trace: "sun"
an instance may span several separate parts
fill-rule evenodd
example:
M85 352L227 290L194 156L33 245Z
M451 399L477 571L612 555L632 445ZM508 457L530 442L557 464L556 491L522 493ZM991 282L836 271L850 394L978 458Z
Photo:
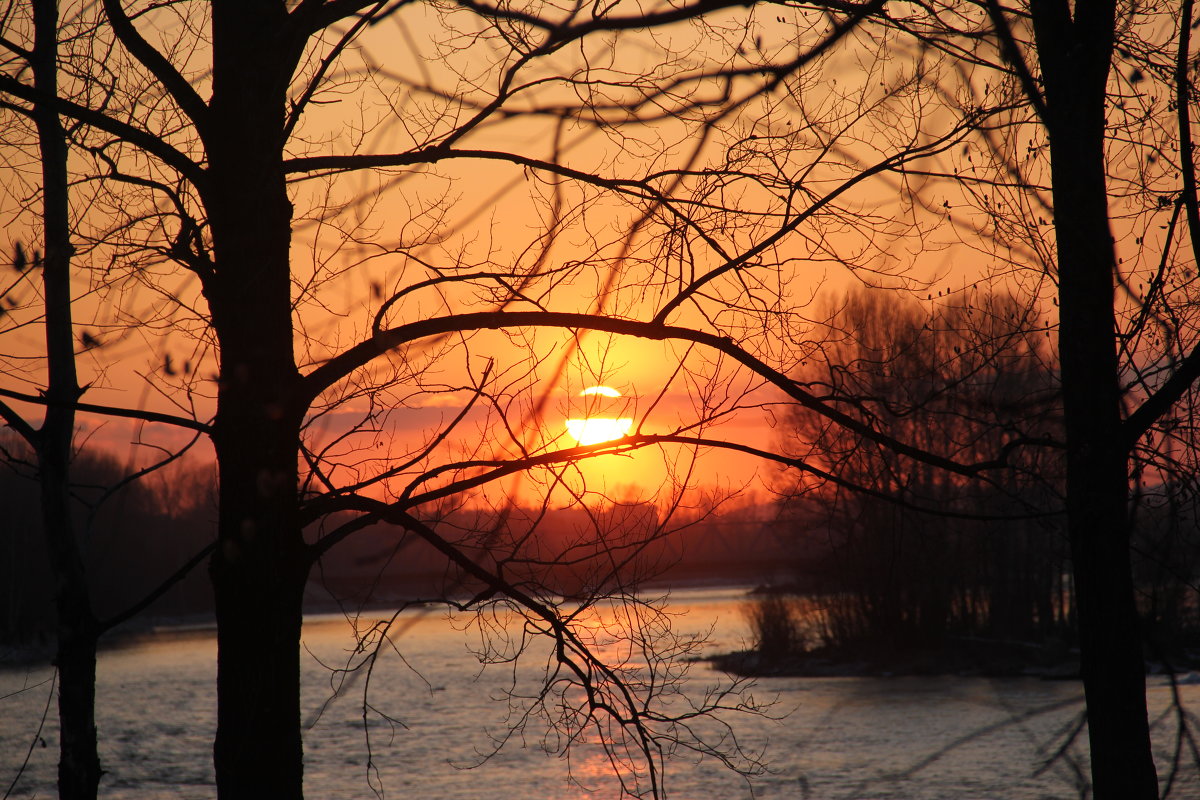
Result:
M610 387L604 386L593 386L585 389L579 394L582 396L599 396L611 398L618 398L622 395L618 391Z
M629 434L635 421L630 417L616 416L625 409L610 401L621 398L621 393L607 386L592 386L583 390L579 395L588 399L583 408L580 416L567 419L565 423L568 433L580 445L592 445L619 439Z
M568 419L565 423L569 434L576 440L579 445L591 445L619 439L627 435L633 427L633 418L588 418L586 419Z

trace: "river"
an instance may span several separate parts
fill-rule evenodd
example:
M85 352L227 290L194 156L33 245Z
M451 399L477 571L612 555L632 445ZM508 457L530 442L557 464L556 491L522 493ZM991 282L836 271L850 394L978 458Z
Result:
M937 678L777 678L760 680L751 691L758 701L771 700L767 716L727 715L744 749L761 754L768 771L747 780L715 763L680 753L666 763L666 795L681 800L716 798L796 798L816 800L926 800L1078 798L1086 771L1086 740L1078 736L1066 746L1083 710L1078 682L1012 678L941 677ZM540 673L536 657L516 668L508 664L483 665L472 652L481 639L477 627L451 623L441 611L413 610L399 617L394 650L380 660L370 681L370 705L395 721L368 713L373 770L369 771L362 705L363 674L348 676L339 693L332 691L354 642L347 621L335 615L312 616L305 621L303 664L307 796L318 799L389 797L428 800L615 800L621 793L601 749L582 743L566 758L544 753L545 730L532 723L492 756L494 738L507 731L516 703L508 695L527 690ZM152 636L104 651L98 663L98 722L104 768L101 797L121 800L215 797L210 747L214 728L215 641L210 630ZM50 693L49 667L0 667L0 787L8 787L34 741L33 751L12 797L53 797L57 733L52 707L38 739L34 739ZM678 591L668 601L680 630L707 634L706 653L739 648L749 635L740 611L744 595L734 588ZM1169 680L1151 675L1149 697L1164 784L1170 771L1177 731ZM727 678L698 662L684 681L687 695L695 697ZM1171 797L1200 798L1200 779L1194 766L1182 770L1172 784ZM1200 710L1200 684L1178 686L1186 709Z

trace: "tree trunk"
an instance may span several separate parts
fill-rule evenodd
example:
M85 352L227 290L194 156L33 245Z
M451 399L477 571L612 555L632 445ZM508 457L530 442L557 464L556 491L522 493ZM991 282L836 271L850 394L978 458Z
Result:
M218 534L220 543L211 564L218 635L218 724L214 753L219 798L302 798L302 748L300 732L300 673L299 660L303 591L308 571L307 553L300 535L296 506L298 426L290 414L277 419L277 388L286 385L287 372L237 334L226 328L221 331L223 377L214 439L220 473ZM253 305L242 308L244 319L253 320Z
M205 198L212 234L216 273L204 285L221 356L218 404L213 437L220 475L218 546L211 564L218 630L218 727L213 751L219 798L302 798L299 648L304 587L310 563L298 521L298 443L303 411L298 405L299 375L294 361L289 250L291 213L281 161L285 96L291 65L284 3L260 2L213 6L213 94L204 135L209 161Z
M58 787L60 800L95 800L102 772L97 747L97 731L95 723L95 685L97 638L93 620L64 618L65 605L60 597L58 604L59 623L55 663L58 670L59 694L60 752L58 768Z
M222 544L212 564L218 631L218 727L213 751L219 798L302 798L303 760L300 727L300 687L299 646L301 630L301 605L306 569L297 569L298 560L280 548L284 523L269 522L262 506L248 510L244 503L232 502L223 491ZM229 517L240 517L241 537L226 534ZM227 465L231 456L227 449L220 458Z
M68 201L68 141L57 112L49 103L39 102L34 107L42 170L44 253L42 272L46 314L47 372L47 409L36 443L39 468L41 513L54 578L57 621L55 663L58 669L60 738L58 785L60 799L95 800L101 775L95 721L95 671L98 628L89 597L87 578L70 513L69 470L75 415L72 405L80 395L76 374L71 303L70 269L73 250L70 240ZM56 0L34 0L35 45L31 58L36 88L42 96L57 97L58 10Z
M1115 255L1107 205L1104 104L1113 43L1114 10L1111 2L1077 4L1073 20L1066 1L1047 0L1031 4L1045 91L1047 128L1049 133L1058 258L1062 387L1067 445L1067 519L1073 562L1083 678L1088 717L1094 794L1097 800L1154 800L1158 790L1147 721L1144 668L1130 560L1128 455L1122 443L1120 390L1114 306Z

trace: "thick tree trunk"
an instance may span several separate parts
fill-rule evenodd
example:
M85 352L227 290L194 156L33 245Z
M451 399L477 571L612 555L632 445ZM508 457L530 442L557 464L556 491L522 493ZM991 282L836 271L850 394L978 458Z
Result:
M292 358L286 272L282 291L256 276L228 281L233 285L209 296L221 348L221 377L214 440L220 476L218 534L220 543L211 563L218 629L218 727L214 753L220 798L300 798L302 763L300 732L299 649L302 599L309 563L298 520L297 463L300 418L291 408L298 377ZM259 248L247 240L242 246L251 254Z
M1067 446L1067 519L1073 562L1083 678L1088 715L1094 795L1099 800L1155 800L1158 790L1147 721L1144 667L1130 560L1128 455L1123 444L1114 298L1115 256L1107 206L1105 96L1113 42L1113 3L1077 4L1073 20L1067 2L1045 0L1031 4L1046 98L1046 122L1049 133L1058 256L1061 373Z
M218 629L218 726L214 751L219 798L302 798L302 748L300 730L300 680L299 653L303 591L309 566L297 519L297 455L298 423L292 414L282 414L284 387L294 383L295 371L258 343L264 337L254 312L256 292L250 292L239 314L246 323L221 328L222 376L215 440L220 476L219 546L211 563Z
M1118 369L1115 350L1111 242L1104 205L1106 199L1101 162L1093 151L1090 166L1082 163L1088 149L1080 137L1068 137L1062 146L1052 146L1059 255L1060 303L1060 350L1067 445L1067 518L1073 565L1084 685L1088 711L1095 798L1157 798L1157 779L1151 751L1147 719L1144 669L1130 558L1128 454L1122 444Z
M222 359L214 438L219 470L219 545L211 564L218 629L218 727L214 749L218 794L221 799L302 798L303 761L300 728L300 681L299 652L303 591L310 563L298 520L298 443L303 411L296 402L300 380L294 360L289 249L291 215L282 166L283 117L292 56L286 40L286 5L260 1L213 6L213 94L204 134L209 160L205 198L213 239L215 274L204 286Z
M266 497L254 503L234 501L222 492L222 545L212 564L218 626L218 728L213 752L219 798L302 798L303 759L300 726L300 690L299 645L301 629L301 602L306 573L286 536L288 522L269 519ZM221 454L224 471L231 460L240 460L236 447ZM241 480L260 467L256 463L236 477ZM241 529L238 536L226 533L231 524Z

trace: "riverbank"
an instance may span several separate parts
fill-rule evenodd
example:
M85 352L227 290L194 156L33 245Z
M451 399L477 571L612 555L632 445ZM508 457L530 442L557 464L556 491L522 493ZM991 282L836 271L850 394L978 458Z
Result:
M881 677L904 676L1013 677L1036 677L1048 680L1079 680L1079 655L1077 649L1060 644L1042 644L969 638L951 640L941 648L823 647L801 652L768 656L756 650L744 650L721 654L706 659L715 669L741 677ZM1147 674L1194 674L1200 667L1200 654L1189 654L1169 664L1147 660Z

